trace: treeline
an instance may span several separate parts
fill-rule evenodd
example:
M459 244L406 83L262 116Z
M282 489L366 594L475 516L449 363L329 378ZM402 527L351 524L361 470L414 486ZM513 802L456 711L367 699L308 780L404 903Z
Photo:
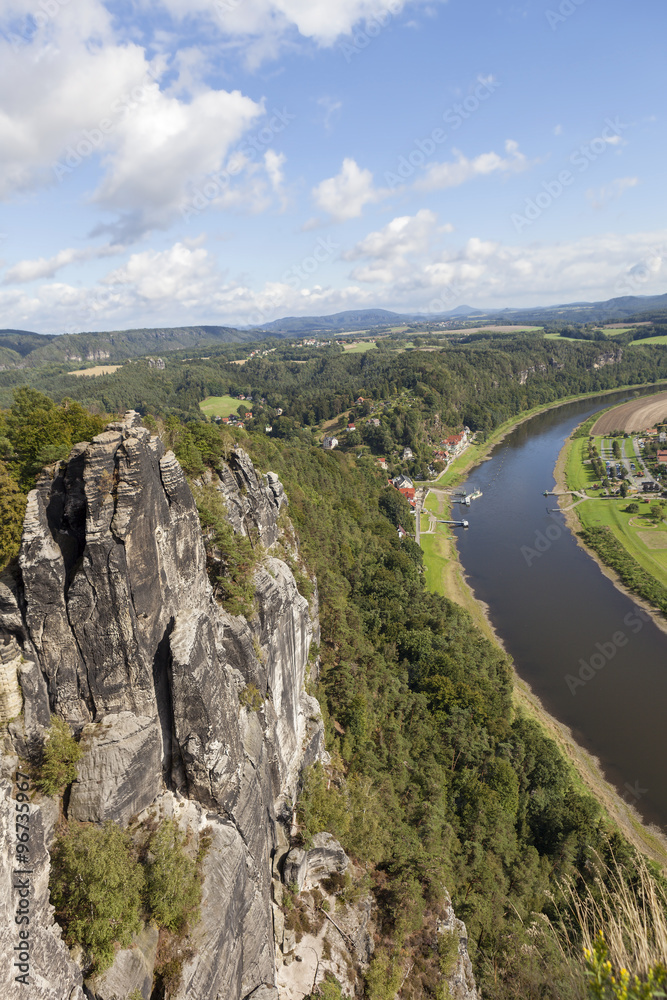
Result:
M612 568L619 576L622 582L627 588L659 609L667 616L667 588L643 569L639 563L633 558L616 538L609 527L588 527L581 530L579 534L583 541L599 555L603 562Z

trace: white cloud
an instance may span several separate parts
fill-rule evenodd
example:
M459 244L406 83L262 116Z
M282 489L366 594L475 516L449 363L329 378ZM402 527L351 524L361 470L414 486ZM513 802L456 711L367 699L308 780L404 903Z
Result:
M436 214L427 209L422 209L413 216L396 217L381 230L372 232L350 250L343 254L343 259L350 260L368 259L370 264L354 268L350 276L358 281L392 283L412 269L411 257L428 255L435 235L439 233L452 231L451 225L438 227Z
M553 129L553 133L556 137L557 136L561 135L563 130L562 125L558 124Z
M55 276L58 270L73 263L79 263L93 259L114 255L122 252L123 247L106 245L100 248L73 249L69 248L60 251L52 257L25 260L21 261L10 267L2 279L4 284L18 284Z
M162 84L168 60L162 56L150 62L142 46L120 39L101 0L78 0L76 5L61 7L41 31L26 31L25 37L0 39L0 198L10 198L43 186L71 180L79 167L97 158L103 173L92 201L123 220L121 227L107 226L109 230L134 236L151 227L164 227L177 217L184 200L202 179L224 168L226 157L264 110L263 105L239 92L210 88L201 81L201 69L186 49L174 58L179 77L166 90ZM0 15L0 29L9 30L7 11Z
M327 212L334 221L343 221L360 216L366 204L376 202L387 196L391 192L381 189L375 189L371 170L360 168L353 158L344 158L340 174L324 180L313 189L312 193L318 207Z
M640 182L638 177L616 178L609 184L596 189L590 187L586 192L586 196L595 209L600 209L606 206L609 202L614 201L621 197L625 191L636 186Z
M265 40L268 54L290 30L296 29L302 37L311 39L321 46L330 46L340 37L351 33L354 27L365 22L371 23L376 34L376 26L383 27L400 13L408 4L408 0L340 0L333 3L329 0L211 0L163 0L163 4L176 17L190 16L196 11L206 14L213 10L226 34L232 36L259 37ZM423 0L413 0L412 6L422 5Z
M283 315L321 314L349 308L386 307L428 313L445 311L465 302L490 308L551 304L584 299L592 300L631 294L654 294L664 291L664 261L667 257L667 230L618 236L611 234L564 243L518 246L472 238L456 248L437 246L437 236L441 229L427 209L412 217L401 217L360 242L346 257L368 261L368 274L359 269L343 287L332 283L327 261L301 283L273 279L257 289L221 270L213 256L195 240L176 244L165 250L149 250L134 254L94 286L83 288L60 282L44 283L31 290L0 287L0 307L6 326L52 332L117 329L126 327L212 323L258 325Z
M514 173L524 171L532 165L520 151L516 142L509 139L505 141L505 158L494 151L482 154L470 160L457 150L453 150L457 157L456 161L429 164L423 177L419 178L414 185L417 190L429 191L459 186L474 178L495 173Z

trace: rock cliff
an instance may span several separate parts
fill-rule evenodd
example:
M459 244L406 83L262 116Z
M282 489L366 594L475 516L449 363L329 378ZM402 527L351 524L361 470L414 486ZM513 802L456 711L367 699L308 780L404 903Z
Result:
M271 898L272 854L286 840L280 820L288 820L301 769L323 754L323 731L318 703L305 692L309 649L318 625L287 564L275 556L280 508L287 502L276 475L259 476L245 452L235 451L214 485L224 498L234 531L260 539L263 555L254 577L256 612L250 621L228 614L215 602L206 571L206 554L194 499L177 460L131 411L88 444L77 445L55 475L43 475L29 498L18 568L0 581L0 643L4 642L0 698L5 720L17 711L17 677L23 700L23 712L9 724L3 761L5 778L13 777L13 754L25 755L31 739L42 734L54 712L80 734L85 753L67 803L68 816L82 821L127 821L147 814L173 816L196 836L205 828L212 844L206 856L202 917L193 933L193 957L185 965L180 996L194 1000L275 998L275 950ZM32 849L42 867L32 914L42 936L31 958L31 981L40 984L30 998L80 998L83 977L66 950L48 902L48 846L54 822L48 799L30 806ZM15 901L10 884L15 833L9 782L4 781L0 819L5 825L3 928L11 928ZM149 960L121 953L95 994L107 998L120 970L128 992L137 985L149 997ZM261 693L261 704L248 707L240 695L250 683ZM5 963L2 987L11 987Z

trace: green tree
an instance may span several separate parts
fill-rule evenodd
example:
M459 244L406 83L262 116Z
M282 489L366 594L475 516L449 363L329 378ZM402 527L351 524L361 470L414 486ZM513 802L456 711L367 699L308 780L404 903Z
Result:
M201 881L195 860L189 857L185 850L186 839L173 820L165 820L150 840L146 882L146 898L149 910L158 924L170 931L183 931L187 925L196 922L201 898Z
M66 722L55 715L51 717L51 724L46 737L38 782L38 788L47 795L54 795L73 782L77 775L77 764L83 755L83 751L80 745L74 739Z
M27 499L26 495L8 473L4 466L0 463L0 571L17 556L19 551Z
M113 960L115 943L125 948L129 945L133 934L141 928L140 913L144 876L141 866L136 859L131 840L116 824L109 821L102 828L72 822L65 833L58 837L53 848L50 884L51 899L69 944L79 943L89 955L96 973L109 967Z

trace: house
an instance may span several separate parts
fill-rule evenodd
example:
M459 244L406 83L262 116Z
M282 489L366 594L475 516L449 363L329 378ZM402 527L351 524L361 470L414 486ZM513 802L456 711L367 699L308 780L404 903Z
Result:
M388 469L387 468L387 465L386 460L384 457L377 457L376 460L377 464L384 470Z
M645 433L647 436L652 437L657 436L658 433L657 428L651 428L647 430L646 429Z
M265 433L267 433L267 434L272 432L272 426L270 425L266 425L265 428Z
M400 487L399 492L407 498L410 502L410 503L414 504L416 491L414 487Z
M356 401L357 404L361 404L365 401L364 398L365 397L358 397Z
M222 417L222 423L225 424L229 424L230 422L230 417Z
M347 430L348 432L355 431L356 427L354 422L350 422L352 423L348 423Z
M372 426L379 427L380 425L380 420L377 418L371 418L369 422Z
M333 450L339 443L337 437L327 437L325 436L323 440L323 450Z
M411 479L406 475L400 474L393 479L392 483L399 491L403 489L413 489L413 483Z
M403 527L399 524L398 529L398 535L401 540L408 535L407 534L407 533Z
M405 447L403 451L402 458L403 461L411 460L414 456L412 451L409 447Z
M660 464L667 464L667 450L658 450L657 455L657 462Z
M251 419L253 418L253 414L252 411L247 411L245 415L245 419Z

